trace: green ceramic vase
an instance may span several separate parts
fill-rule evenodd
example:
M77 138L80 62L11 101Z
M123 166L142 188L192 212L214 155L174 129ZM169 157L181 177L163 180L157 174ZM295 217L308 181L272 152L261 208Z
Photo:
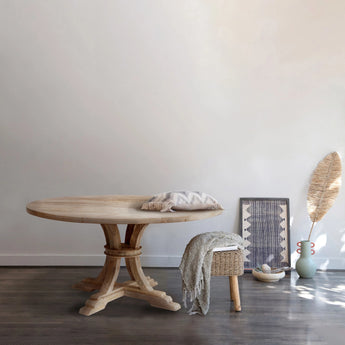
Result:
M300 277L303 278L312 278L315 274L316 270L316 266L311 257L313 251L313 255L315 253L314 249L311 249L311 242L309 241L301 241L300 244L300 251L298 250L296 251L300 252L300 256L296 263L296 270Z

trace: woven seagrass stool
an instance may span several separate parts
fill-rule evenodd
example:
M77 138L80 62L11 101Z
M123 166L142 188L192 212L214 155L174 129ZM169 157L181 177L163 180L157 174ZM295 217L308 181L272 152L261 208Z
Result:
M228 251L216 251L213 253L213 257L211 269L211 276L229 276L230 294L230 298L234 303L235 311L241 311L241 307L239 290L238 281L238 276L243 275L244 271L244 267L243 250L232 250Z

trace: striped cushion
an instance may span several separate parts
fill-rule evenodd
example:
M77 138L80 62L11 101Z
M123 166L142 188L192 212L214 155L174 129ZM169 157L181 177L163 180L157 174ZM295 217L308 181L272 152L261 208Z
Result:
M152 210L164 212L174 212L174 210L194 210L217 209L223 209L221 205L211 196L205 193L199 192L182 191L180 192L171 192L158 194L154 196L149 200L142 205L141 210Z

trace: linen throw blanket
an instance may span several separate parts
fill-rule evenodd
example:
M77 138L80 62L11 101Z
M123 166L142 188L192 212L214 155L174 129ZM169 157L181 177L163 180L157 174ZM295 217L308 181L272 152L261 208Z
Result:
M237 245L239 249L243 249L243 240L241 236L232 233L218 232L208 232L195 236L188 244L185 250L179 267L182 278L182 284L183 300L185 308L187 308L187 300L189 296L192 306L188 311L189 315L197 314L206 315L209 309L210 291L210 284L211 268L213 256L213 248L217 247Z

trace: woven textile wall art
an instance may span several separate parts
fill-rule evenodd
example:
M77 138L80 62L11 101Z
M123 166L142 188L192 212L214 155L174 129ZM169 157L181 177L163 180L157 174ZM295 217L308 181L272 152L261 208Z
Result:
M289 212L289 199L285 198L240 198L240 220L242 235L245 241L245 252L244 267L247 271L263 264L267 264L272 267L291 266L290 251L290 240L289 225L290 221Z

